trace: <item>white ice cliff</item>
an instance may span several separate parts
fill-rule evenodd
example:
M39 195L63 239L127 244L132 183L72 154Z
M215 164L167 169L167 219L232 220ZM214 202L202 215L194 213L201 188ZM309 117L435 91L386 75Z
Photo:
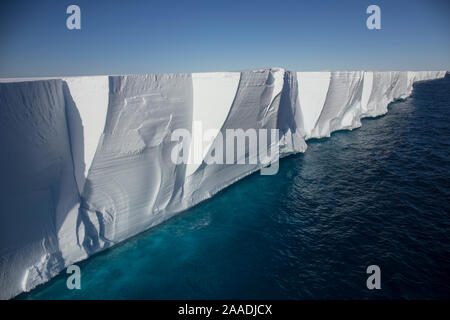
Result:
M20 79L0 80L0 144L2 153L0 169L2 180L0 184L0 299L8 299L47 281L68 266L143 231L208 198L229 185L261 168L262 164L207 164L204 160L217 141L219 135L212 135L210 140L203 142L200 163L176 164L171 161L171 152L179 142L171 140L171 132L179 128L188 129L195 136L198 122L202 124L203 130L212 129L225 133L226 129L279 129L280 156L305 151L307 139L328 137L333 131L360 127L362 118L385 114L389 103L397 99L405 98L411 93L414 82L445 77L446 71L412 72L291 72L278 68L244 71L245 72L75 77L25 81ZM189 159L197 157L193 139L190 146Z

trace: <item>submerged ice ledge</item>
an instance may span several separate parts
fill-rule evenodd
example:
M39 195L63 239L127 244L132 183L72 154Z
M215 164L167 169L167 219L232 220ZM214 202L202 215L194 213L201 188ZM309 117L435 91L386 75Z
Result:
M174 164L169 157L176 142L171 141L170 133L179 128L191 130L195 121L200 121L205 129L218 128L222 132L228 129L279 129L280 156L305 151L307 139L328 137L333 131L360 127L362 118L385 114L389 103L397 99L405 98L411 93L414 82L445 77L446 71L410 72L293 72L278 68L238 72L115 76L74 77L28 81L18 79L0 80L0 141L2 148L0 226L0 298L7 299L47 281L69 265L135 235L208 198L229 185L262 168L257 164L233 165L208 164L204 161L196 164ZM206 151L215 143L213 139L202 146Z

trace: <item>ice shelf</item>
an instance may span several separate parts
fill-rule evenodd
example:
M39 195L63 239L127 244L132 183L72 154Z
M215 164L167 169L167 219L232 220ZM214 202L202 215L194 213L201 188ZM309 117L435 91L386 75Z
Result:
M201 122L204 128L223 132L227 129L279 129L280 157L307 150L307 139L327 137L335 130L352 129L361 126L361 118L386 114L389 102L410 96L414 82L445 77L446 71L406 72L349 71L337 72L292 72L278 67L238 72L111 76L92 76L51 79L0 79L0 142L2 153L1 167L0 238L0 299L8 299L49 280L69 265L133 236L212 196L222 189L261 168L261 164L208 164L204 161L194 164L174 164L169 157L177 142L171 140L170 133L179 128L191 130L196 122ZM203 150L209 150L217 137L203 143Z

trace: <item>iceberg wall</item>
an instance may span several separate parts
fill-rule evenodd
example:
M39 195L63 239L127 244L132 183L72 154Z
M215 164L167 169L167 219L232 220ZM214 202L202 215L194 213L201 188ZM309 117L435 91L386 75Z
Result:
M66 86L61 79L29 82L0 84L0 143L2 151L0 173L2 180L0 187L1 196L0 205L0 298L9 298L23 291L27 291L58 273L66 264L66 259L76 258L80 256L76 251L76 234L70 221L78 216L79 195L74 176L74 168L66 114L65 93ZM66 252L74 252L74 256L66 255Z
M218 143L228 144L227 129L279 129L280 157L307 150L307 139L327 137L336 130L353 129L360 126L362 118L385 114L389 103L397 99L405 98L411 93L414 82L445 77L446 71L408 72L347 71L341 72L293 72L278 68L235 72L116 76L74 77L28 81L2 79L0 85L0 144L2 148L0 219L0 298L7 299L47 281L69 265L135 235L212 196L220 190L263 167L263 163L252 161L246 152L235 158L245 164L211 164L207 161ZM199 125L210 132L209 140L201 142L203 152L199 155L194 152L197 139L188 140L189 160L200 156L200 161L176 164L171 161L171 154L182 142L171 140L171 133L178 129L187 129L195 136L200 134ZM273 149L273 141L267 140L263 150Z

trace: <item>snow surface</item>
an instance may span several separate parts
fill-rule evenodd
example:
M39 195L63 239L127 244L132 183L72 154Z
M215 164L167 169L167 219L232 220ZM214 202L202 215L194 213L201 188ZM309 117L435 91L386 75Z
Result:
M195 141L203 141L202 132L194 129L194 122L201 123L203 132L210 130L215 130L219 131L226 119L236 94L240 79L240 72L224 72L222 73L192 73L193 89L193 121L192 140L189 158L189 162L186 171L186 176L191 175L200 165L208 150L211 146L214 140L204 141L198 150L202 150L196 158L194 152Z
M204 200L231 184L263 167L261 162L252 163L247 153L242 156L246 164L208 164L205 160L218 142L218 132L222 133L224 145L228 142L225 133L227 129L279 129L280 156L305 151L308 138L328 137L333 131L360 127L362 118L386 114L388 104L397 99L405 98L411 93L414 82L445 77L446 71L404 72L351 71L337 72L292 72L279 68L239 72L114 76L70 77L58 79L0 79L0 142L2 147L0 221L0 298L7 299L47 281L68 266L143 231ZM208 141L201 142L201 149L196 148L194 139L189 142L189 164L173 164L170 152L181 142L171 141L171 133L177 129L193 130L193 135L199 135L198 122L204 131L214 129ZM274 144L269 141L263 150L272 150Z
M70 100L65 104L73 104L73 108L68 108L73 112L68 112L68 117L77 117L81 119L82 128L69 127L73 155L75 164L75 173L80 194L82 192L84 185L85 178L92 163L97 147L100 138L104 129L108 104L109 85L108 80L108 76L95 76L89 77L84 77L62 78L67 84L69 91L65 98ZM75 123L75 119L68 119L69 125ZM83 137L79 141L75 141L75 137ZM75 132L80 128L82 132Z
M300 106L303 112L304 120L303 126L307 137L310 137L311 133L315 126L319 117L326 99L331 77L331 72L298 72L297 74L299 90L299 98Z

